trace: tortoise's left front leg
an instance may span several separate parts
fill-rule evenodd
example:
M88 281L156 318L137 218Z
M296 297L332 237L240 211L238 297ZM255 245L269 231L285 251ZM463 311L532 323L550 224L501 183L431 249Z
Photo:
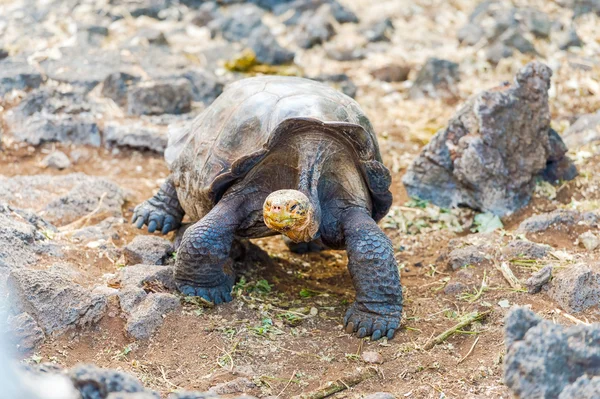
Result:
M384 336L391 338L400 325L402 309L402 289L400 283L400 277L391 242L368 213L366 209L358 208L352 208L343 213L341 221L349 260L348 266L356 291L356 299L347 312L344 319L344 325L346 332L351 333L356 332L358 337L371 336L374 341Z

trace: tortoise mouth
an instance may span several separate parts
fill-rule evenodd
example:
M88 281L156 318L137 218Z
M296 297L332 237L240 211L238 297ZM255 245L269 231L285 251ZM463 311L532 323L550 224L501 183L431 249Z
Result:
M264 220L266 225L271 229L281 232L286 232L294 230L300 230L304 229L307 223L308 218L305 216L299 216L280 214L275 215L268 211L265 211L263 215Z

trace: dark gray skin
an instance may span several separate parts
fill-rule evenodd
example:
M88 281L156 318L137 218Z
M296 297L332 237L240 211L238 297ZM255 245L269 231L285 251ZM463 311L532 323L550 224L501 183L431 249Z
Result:
M210 212L185 231L178 254L175 275L179 290L186 295L200 296L216 304L232 301L231 292L235 280L231 267L230 250L235 237L256 238L277 234L266 226L263 219L263 205L267 196L274 191L284 189L297 189L308 196L320 220L318 233L314 238L332 249L347 249L349 261L348 266L356 291L356 302L349 308L344 319L345 330L360 337L370 336L375 340L385 336L391 339L399 326L402 308L402 290L392 244L371 216L371 204L368 189L347 148L332 138L324 139L321 133L298 135L281 145L279 150L269 155L242 179L231 186ZM173 179L169 177L155 196L136 208L133 219L140 228L146 223L150 232L160 230L164 234L179 227L184 213Z

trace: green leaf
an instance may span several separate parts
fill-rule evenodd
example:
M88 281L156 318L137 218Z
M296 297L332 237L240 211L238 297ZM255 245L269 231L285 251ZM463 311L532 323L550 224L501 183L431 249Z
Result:
M502 308L509 308L510 306L510 304L508 300L505 299L500 301L499 300L498 305Z
M499 217L491 213L482 213L475 216L474 220L475 228L471 230L481 233L489 233L494 231L498 229L502 229L504 227L502 222Z

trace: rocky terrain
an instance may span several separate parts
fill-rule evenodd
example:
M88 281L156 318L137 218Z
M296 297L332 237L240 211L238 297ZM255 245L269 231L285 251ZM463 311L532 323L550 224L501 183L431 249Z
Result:
M442 1L290 0L217 1L187 0L11 0L0 3L0 290L5 327L21 378L44 388L43 377L56 377L73 398L116 398L293 397L380 398L509 398L512 394L535 398L592 398L600 396L597 326L600 295L600 176L600 2L586 0ZM302 76L327 83L359 101L377 131L384 162L393 174L394 205L381 224L396 250L405 296L403 322L394 339L371 342L342 332L342 316L354 294L343 251L300 254L290 254L280 237L257 240L237 248L234 302L215 307L197 298L181 296L174 288L172 267L177 255L177 233L159 237L136 229L129 223L134 207L155 192L168 174L163 157L169 133L191 122L232 82L258 73Z

